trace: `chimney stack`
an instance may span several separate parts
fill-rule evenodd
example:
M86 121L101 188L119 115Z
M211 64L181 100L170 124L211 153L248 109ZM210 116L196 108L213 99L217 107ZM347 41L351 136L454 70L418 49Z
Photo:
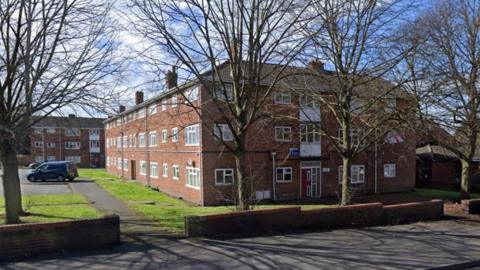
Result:
M178 76L176 70L176 66L172 66L172 70L167 71L166 78L166 85L167 89L171 89L175 87L177 87L177 82Z
M119 108L119 113L121 113L125 111L126 109L127 108L123 105L120 105Z
M317 59L313 60L309 63L309 66L312 70L317 71L324 71L324 64L321 60Z
M139 104L143 103L144 99L144 93L141 91L136 91L135 96L135 101L136 105L140 105Z

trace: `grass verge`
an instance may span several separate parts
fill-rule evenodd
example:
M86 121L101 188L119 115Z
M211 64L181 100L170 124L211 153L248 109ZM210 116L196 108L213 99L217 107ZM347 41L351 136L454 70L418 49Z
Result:
M451 201L459 201L460 199L460 195L458 191L444 190L437 189L421 188L416 188L414 192L415 195L426 198L433 199L439 199ZM476 194L472 193L471 195L472 199L476 199L480 198L480 194Z
M31 195L23 196L22 199L24 209L29 215L21 217L21 221L26 223L41 222L50 222L81 219L94 218L100 217L101 215L96 209L92 207L82 195L74 194L57 194L55 195ZM5 205L4 198L0 197L0 224L4 224L5 220Z
M164 193L156 191L135 182L127 182L114 175L108 173L102 169L79 169L80 176L89 178L95 181L105 189L118 198L126 202L131 208L153 220L158 221L164 230L174 233L183 233L184 229L184 217L190 215L203 215L225 213L234 211L234 206L201 207L192 205L182 200L171 197ZM275 204L266 204L264 205L257 205L256 209L276 208L292 206L295 205ZM304 208L316 208L327 207L327 205L309 204L307 205L298 205ZM145 202L154 203L149 205Z

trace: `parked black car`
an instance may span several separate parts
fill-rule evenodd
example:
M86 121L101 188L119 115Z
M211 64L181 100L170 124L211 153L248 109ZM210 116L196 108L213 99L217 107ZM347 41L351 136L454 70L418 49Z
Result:
M50 162L45 162L29 173L27 174L27 178L29 182L34 182L38 180L44 181L47 179L55 179L59 181L65 181L67 178L69 181L73 181L75 177L78 177L78 172L76 167L74 163L70 161L54 161Z

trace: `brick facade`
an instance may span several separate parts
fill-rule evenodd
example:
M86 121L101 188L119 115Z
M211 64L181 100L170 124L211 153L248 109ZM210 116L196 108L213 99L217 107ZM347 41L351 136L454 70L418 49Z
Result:
M80 167L91 168L89 167L99 168L103 168L105 159L105 132L102 122L105 119L97 118L92 118L74 117L73 115L69 117L48 117L35 124L31 131L29 153L18 156L19 165L24 166L34 162L56 160L72 160ZM74 130L70 133L66 130Z
M191 84L172 89L146 101L137 98L136 106L106 120L107 156L107 170L128 179L135 179L144 184L200 205L215 205L234 201L235 185L215 184L216 170L235 169L235 158L222 143L217 141L212 134L215 123L224 123L222 115L212 101L206 88ZM259 199L306 199L336 196L340 194L339 175L340 158L324 138L320 138L318 155L306 157L301 152L314 150L302 145L300 138L301 125L306 123L299 121L300 112L298 96L292 95L290 104L274 104L273 99L265 106L265 110L275 115L291 117L268 118L258 121L249 129L247 136L247 172L252 180L252 197ZM412 189L415 184L415 137L401 131L403 142L392 144L385 143L368 149L357 157L351 164L364 166L364 182L359 184L352 184L356 194L364 193L404 191ZM179 91L186 91L198 86L199 96L195 103L198 107L198 113L190 106L186 105ZM185 144L187 126L199 124L199 146L189 146ZM275 126L283 126L291 128L291 140L284 142L275 141ZM195 188L187 184L187 168L200 170L200 185ZM149 164L153 162L157 164L158 177L150 176L150 166L147 165L145 176L141 174L141 161ZM274 181L274 175L278 178L280 167L291 171L291 181ZM384 165L393 165L395 174L391 178L384 175ZM323 115L320 124L329 125L333 131L339 129ZM157 144L152 146L148 144L150 132L156 132ZM172 128L178 128L178 142L172 142ZM179 179L173 179L173 165L179 165ZM397 106L401 108L409 106L405 100L396 98ZM162 132L165 128L168 133L167 143L162 143ZM166 177L161 176L164 162L169 169ZM139 146L139 136L145 134L145 146ZM317 180L305 186L305 178L315 179L315 175ZM174 94L178 103L176 107L171 106ZM118 160L125 160L126 167L122 168L123 163ZM167 109L162 111L162 104L166 105ZM156 113L150 110L156 105Z

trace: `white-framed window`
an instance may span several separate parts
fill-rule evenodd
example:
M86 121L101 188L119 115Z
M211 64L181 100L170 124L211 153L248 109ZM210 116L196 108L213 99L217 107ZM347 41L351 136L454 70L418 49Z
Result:
M47 142L47 148L55 148L56 147L56 143L54 142Z
M43 134L43 128L34 128L34 134Z
M34 147L37 148L43 148L44 144L44 142L42 141L35 141L34 143Z
M176 165L172 165L172 169L173 179L178 180L179 178L179 166L175 164Z
M122 140L121 136L118 136L116 139L116 143L117 147L121 147L122 145Z
M164 177L168 177L168 165L167 163L163 163L162 176Z
M196 125L187 126L185 129L185 145L190 146L198 146L200 141L200 137L199 124L194 124Z
M79 142L70 141L66 141L65 144L65 149L80 149L81 143Z
M387 178L392 178L396 177L396 164L384 164L384 177Z
M171 105L172 103L171 107L173 108L177 107L178 101L177 95L176 93L172 95L171 100Z
M124 135L123 137L122 135L122 145L124 148L128 147L128 136Z
M234 181L234 176L232 167L227 169L215 169L215 184L218 185L232 185Z
M122 169L123 163L122 164L122 159L119 157L117 157L117 163L116 161L117 167L118 169Z
M319 107L318 102L316 102L314 98L311 96L305 95L301 95L300 98L300 104L301 108L317 108Z
M142 160L140 162L140 174L142 175L146 175L147 173L147 162Z
M56 156L47 156L47 161L55 161L56 160Z
M153 115L157 113L157 107L156 103L153 103L149 105L148 108L148 113L149 115Z
M138 146L141 147L145 147L146 143L145 138L145 133L139 133L138 138Z
M291 182L292 180L292 168L290 167L277 167L276 170L276 182L280 182L278 183L285 182Z
M100 129L96 128L97 129L89 129L89 136L99 136L100 134Z
M145 108L141 108L137 111L136 116L137 114L137 119L140 119L145 117L146 113L146 109Z
M130 136L132 136L132 147L136 147L137 136L138 135L134 134Z
M226 83L224 84L216 84L215 87L213 94L215 99L229 102L233 101L233 89L232 84Z
M172 142L178 142L178 128L174 127L176 128L172 128Z
M214 124L214 139L218 141L220 139L223 141L233 141L234 138L231 130L228 124Z
M35 162L38 163L44 162L44 157L42 156L35 156Z
M200 188L200 169L198 168L190 167L186 167L186 172L185 170L186 176L186 186L198 189Z
M91 149L94 148L100 148L100 141L98 140L91 140L90 142L89 140L89 145Z
M361 142L361 130L357 128L351 128L350 133L350 135L351 145L355 145L354 146L358 145L362 143L363 145L363 142ZM342 138L343 129L340 128L338 131L338 137L341 138Z
M65 135L68 136L80 136L80 129L76 128L68 128L66 129L65 130Z
M48 134L55 134L56 133L56 129L54 128L47 128L46 131Z
M166 129L163 129L162 132L162 143L167 143L168 139L168 133Z
M156 131L152 131L150 132L149 133L149 145L152 146L157 146L157 133Z
M128 171L128 159L124 159L123 162L123 169L124 171Z
M273 93L274 97L274 104L291 104L291 94L288 92L281 91L277 91Z
M364 183L365 177L365 166L363 165L352 165L351 168L351 182L352 184L359 183Z
M304 143L316 143L320 142L320 128L315 124L301 124L300 127L300 141Z
M289 126L276 126L275 129L275 140L278 142L291 142L292 140L292 128Z
M150 165L150 176L154 178L158 178L158 163L155 162L151 162Z
M186 99L185 103L192 102L197 100L199 95L199 87L201 86L194 86L190 88L186 90L185 90L184 94Z
M76 164L80 164L81 162L81 156L65 156L65 160L70 161Z
M167 100L165 97L163 100L162 98L161 105L161 111L163 111L167 110Z

